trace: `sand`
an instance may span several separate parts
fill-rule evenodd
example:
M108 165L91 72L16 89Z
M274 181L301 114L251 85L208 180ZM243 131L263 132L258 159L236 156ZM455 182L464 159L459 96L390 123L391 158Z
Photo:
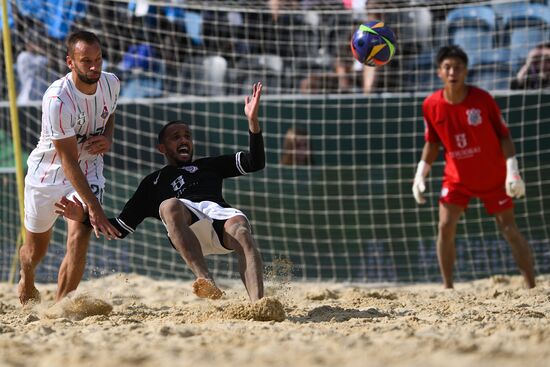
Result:
M500 276L456 285L456 290L445 290L438 284L408 286L331 283L267 282L267 297L256 304L249 304L242 283L235 281L217 281L225 294L221 300L201 300L191 294L191 281L160 281L133 274L115 274L107 277L83 282L77 291L54 306L55 284L37 284L43 298L40 304L21 307L18 303L15 285L0 283L0 366L194 366L433 366L550 366L550 275L539 276L537 289L524 290L520 277Z

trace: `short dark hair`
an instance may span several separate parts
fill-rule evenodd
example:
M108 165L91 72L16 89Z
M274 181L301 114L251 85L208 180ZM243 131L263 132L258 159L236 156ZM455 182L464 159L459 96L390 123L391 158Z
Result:
M439 49L436 59L437 64L438 68L444 60L450 58L457 58L461 60L468 66L468 57L464 50L460 46L456 45L451 45L449 46L444 46Z
M165 136L166 131L169 126L176 124L182 124L187 126L187 125L184 121L178 120L174 120L165 124L161 129L158 134L158 144L163 144L163 143Z
M78 41L82 41L88 44L92 44L97 43L101 48L101 43L98 37L93 33L88 31L81 30L73 32L69 35L66 41L67 53L68 56L72 56L74 51L74 47Z

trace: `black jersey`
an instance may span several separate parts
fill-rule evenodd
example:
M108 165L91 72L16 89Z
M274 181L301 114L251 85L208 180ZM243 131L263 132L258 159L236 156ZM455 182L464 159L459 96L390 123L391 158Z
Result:
M218 203L221 207L231 207L222 196L222 179L244 175L249 172L261 170L265 165L265 155L262 132L256 134L250 133L249 140L249 151L240 151L235 154L201 158L179 167L169 165L145 177L141 182L136 191L126 204L118 217L109 220L121 233L120 239L124 237L135 230L138 225L147 217L152 217L160 220L159 209L161 203L165 200L171 198L183 198L194 202L211 201Z

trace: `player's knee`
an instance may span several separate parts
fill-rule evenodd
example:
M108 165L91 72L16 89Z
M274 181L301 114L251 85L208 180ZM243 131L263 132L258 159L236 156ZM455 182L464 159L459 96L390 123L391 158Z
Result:
M509 240L514 240L514 239L519 237L520 235L519 230L515 224L513 223L499 223L499 228L504 237Z
M446 236L452 234L454 230L454 223L448 220L440 220L438 226L439 233L444 236Z
M182 217L184 220L190 219L190 214L181 201L175 198L172 198L165 200L160 204L159 209L159 213L163 221L167 223L174 219Z
M251 230L249 225L247 221L243 219L238 219L229 224L227 230L228 234L233 237L237 239L247 238L251 237Z
M26 264L31 262L34 254L35 250L32 246L26 245L25 245L20 248L19 253L20 260L22 264Z
M245 219L232 223L228 226L227 231L232 240L234 250L239 254L246 256L246 254L251 254L257 251L254 240L252 236L251 229L247 221Z
M37 242L26 242L19 250L20 259L22 263L34 263L40 260L46 255L48 244L44 244Z

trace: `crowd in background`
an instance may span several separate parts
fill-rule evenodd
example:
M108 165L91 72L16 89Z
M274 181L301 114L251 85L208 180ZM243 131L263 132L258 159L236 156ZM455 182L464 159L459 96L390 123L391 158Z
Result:
M69 7L61 0L11 1L12 39L20 102L39 100L44 88L66 71L64 37L70 30L81 28L95 31L104 42L105 70L115 72L123 82L121 97L131 98L182 95L226 95L243 94L250 83L256 80L263 80L270 93L295 94L428 92L440 86L434 72L433 53L439 46L456 42L479 43L481 57L476 57L476 50L471 50L471 81L487 89L543 88L548 86L550 24L545 24L545 8L550 13L546 1L483 1L483 6L494 13L494 28L484 33L484 17L473 22L465 16L453 24L449 18L452 11L467 6L479 6L480 2L460 1L318 0L215 1L209 2L187 1L166 1L173 6L154 5L144 1L96 1L72 0ZM366 19L382 19L393 29L397 38L397 55L387 66L374 69L355 62L349 49L349 38L359 24ZM508 6L508 13L515 2L537 6L535 21L523 25L529 36L518 59L511 57L511 25L505 24L508 15L503 9ZM7 100L6 83L1 81L0 100ZM492 50L480 49L486 38L490 38ZM44 8L56 13L56 17L48 16ZM469 28L478 37L464 33ZM44 3L33 11L29 6Z

